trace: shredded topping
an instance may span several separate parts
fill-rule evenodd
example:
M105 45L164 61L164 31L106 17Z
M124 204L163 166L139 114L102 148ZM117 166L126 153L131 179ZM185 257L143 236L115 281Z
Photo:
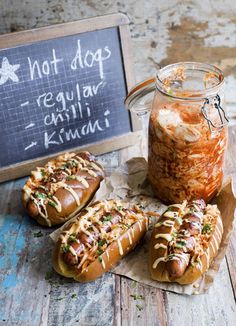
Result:
M83 152L77 154L71 153L67 153L58 157L54 160L50 161L43 167L37 167L35 171L32 171L31 175L27 182L23 188L23 197L26 203L33 201L37 208L39 215L44 218L48 225L51 226L47 211L48 205L54 207L59 212L63 211L60 201L55 195L58 189L62 188L68 191L73 196L78 207L80 206L80 197L75 189L88 189L90 185L88 181L98 178L102 179L104 175L102 168L94 161L94 157L88 152Z
M170 99L165 98L160 95L155 97L152 104L152 108L149 121L149 146L148 169L148 177L156 196L166 202L181 202L185 199L191 200L191 198L202 198L208 202L218 191L221 185L223 178L223 167L224 157L227 146L227 128L214 128L211 123L216 126L220 126L225 120L223 115L224 111L224 103L219 96L210 96L200 101L180 100L174 98ZM188 74L184 66L169 72L163 81L165 92L170 93L175 96L185 97L189 98L194 95L191 90L185 90L182 84L190 84L195 91L195 81L189 76L190 81L188 83ZM207 88L219 83L223 76L217 76L217 73L209 72L203 78Z
M113 200L108 200L110 201L98 202L86 208L82 212L69 228L69 230L63 231L60 237L61 241L61 248L63 255L64 262L70 265L74 265L76 269L80 270L81 272L92 262L98 258L101 263L103 262L103 266L105 269L105 264L103 258L103 254L109 245L115 241L117 241L120 256L124 255L124 250L120 237L126 233L130 246L133 242L134 234L132 226L137 222L141 232L143 221L148 227L148 219L140 209L136 206L128 209L127 204ZM73 250L69 250L72 246ZM108 261L110 257L107 255Z
M154 270L160 262L165 262L178 261L184 264L183 273L189 264L197 266L201 270L202 268L201 257L204 253L209 264L209 247L211 246L214 254L218 251L218 246L216 242L211 241L213 232L215 232L219 244L223 230L222 221L220 224L221 231L216 224L220 215L220 213L216 205L206 205L203 200L196 200L189 203L185 202L181 205L170 205L163 214L158 222L155 226L156 230L154 248L156 250L160 250L161 255L154 261L153 266ZM171 232L164 233L167 227ZM167 241L163 245L163 239Z

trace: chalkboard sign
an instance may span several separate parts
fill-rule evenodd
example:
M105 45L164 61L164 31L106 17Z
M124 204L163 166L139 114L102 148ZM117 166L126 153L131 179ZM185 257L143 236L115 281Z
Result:
M127 23L127 17L121 14L102 17L60 25L56 29L51 27L9 35L9 39L13 39L11 45L6 47L6 35L0 36L0 159L1 181L10 178L7 174L8 169L16 171L10 177L27 173L27 168L21 169L24 165L30 167L44 159L61 152L94 144L95 152L100 153L123 147L134 142L134 126L128 112L125 108L123 102L127 92L127 77L125 63L125 53L121 30ZM34 38L30 38L29 34L34 34Z

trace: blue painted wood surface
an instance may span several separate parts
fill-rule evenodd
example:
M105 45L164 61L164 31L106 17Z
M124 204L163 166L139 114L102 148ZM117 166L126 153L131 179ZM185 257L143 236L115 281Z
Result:
M51 255L53 245L49 236L53 229L43 228L27 216L21 204L21 189L26 179L21 179L16 181L0 184L0 326L74 326L78 325L83 326L133 326L194 325L203 326L207 325L232 326L236 325L236 311L234 295L234 268L228 270L226 261L223 262L221 270L208 294L190 298L152 288L138 283L133 288L133 281L128 279L107 273L101 278L91 284L80 284L68 279L59 276L52 270ZM114 152L116 156L114 160L105 164L107 172L116 168L119 161L118 152ZM227 256L228 265L234 267L234 254ZM142 295L144 299L138 302L131 297L134 293ZM231 145L230 157L235 158L235 146ZM235 171L235 165L232 161L226 170ZM236 241L232 241L231 252L235 253L234 248ZM38 238L34 235L41 230L43 236ZM137 310L137 304L142 305L142 311ZM232 144L236 144L235 140L236 132L234 138ZM235 239L235 230L231 240ZM102 160L106 161L107 153ZM50 277L45 281L45 275Z
M45 325L112 325L114 312L114 275L108 273L98 280L90 284L80 284L59 276L52 269L51 257L52 249L52 242L48 235L53 231L42 227L28 217L21 205L21 189L26 179L21 179L16 181L10 182L0 185L0 298L0 325L5 325L9 326L16 325L32 326ZM40 231L43 233L43 237L35 237L35 234Z

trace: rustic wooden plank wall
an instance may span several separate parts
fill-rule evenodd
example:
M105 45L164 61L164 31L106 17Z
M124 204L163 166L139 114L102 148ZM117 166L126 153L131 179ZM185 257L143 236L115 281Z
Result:
M216 64L223 69L227 77L227 98L230 103L236 103L236 95L234 91L236 84L236 2L232 0L214 0L187 0L183 1L177 0L147 0L120 0L116 1L110 0L37 0L0 0L0 33L10 32L58 23L120 11L128 15L131 21L130 25L133 42L133 50L136 76L138 81L154 73L156 68L169 63L184 60L208 61Z

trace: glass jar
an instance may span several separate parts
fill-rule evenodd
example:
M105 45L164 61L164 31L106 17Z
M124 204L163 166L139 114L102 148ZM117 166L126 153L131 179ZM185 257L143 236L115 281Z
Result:
M126 99L126 105L132 110L139 113L150 111L149 123L148 162L148 179L152 186L155 195L166 203L179 203L186 199L188 200L202 198L208 203L218 191L221 186L223 178L224 155L227 147L227 119L225 111L224 88L224 78L222 72L212 65L193 62L186 62L169 65L159 70L155 79L149 79L132 89Z

